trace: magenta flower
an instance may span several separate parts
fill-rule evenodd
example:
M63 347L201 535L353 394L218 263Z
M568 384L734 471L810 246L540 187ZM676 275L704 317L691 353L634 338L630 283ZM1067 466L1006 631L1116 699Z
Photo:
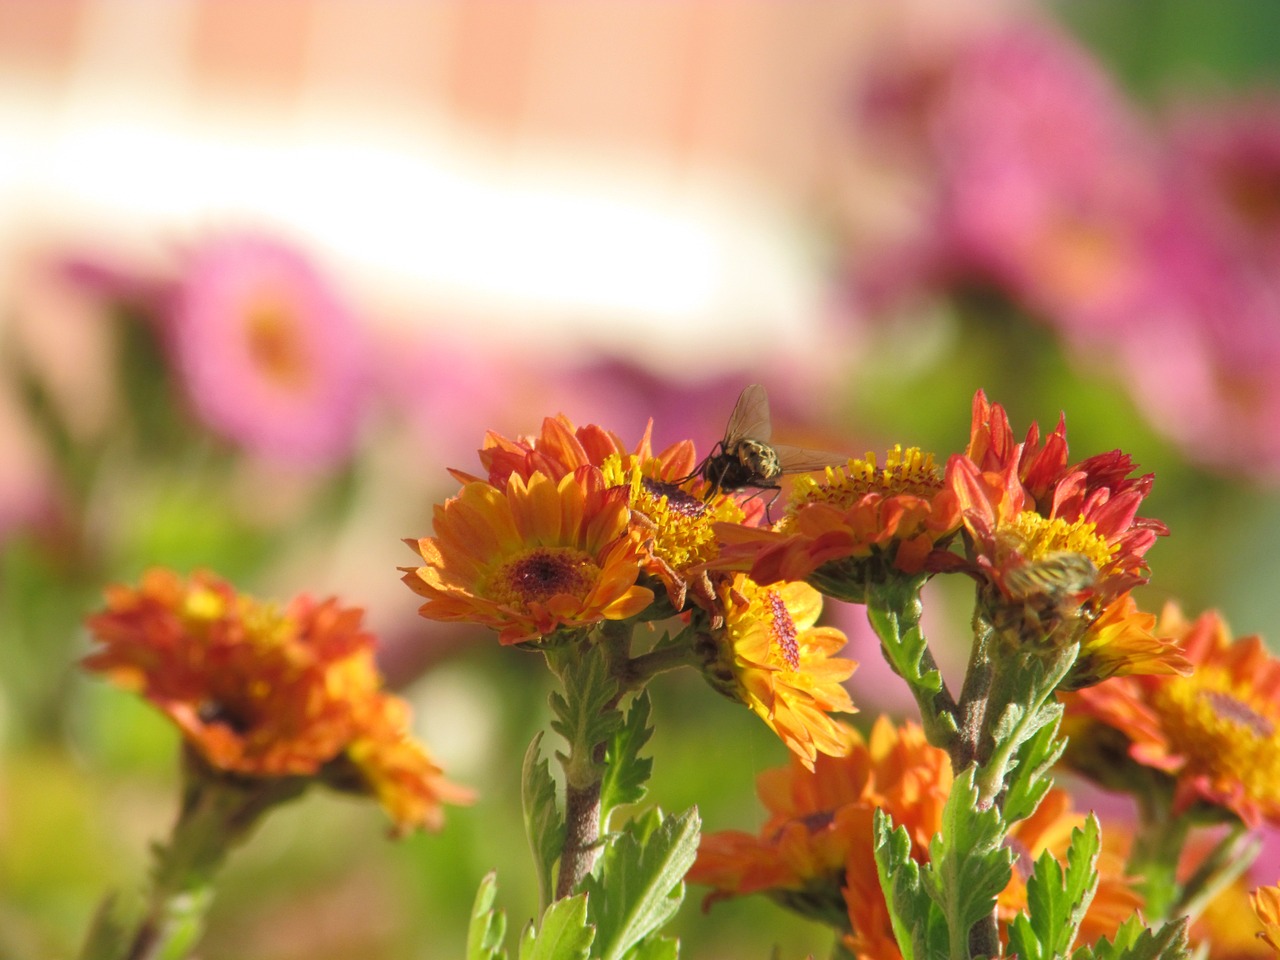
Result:
M260 235L238 235L217 238L192 252L168 324L176 365L197 415L213 430L257 455L309 465L329 465L347 456L354 445L367 385L365 347L357 319L315 267L295 249Z

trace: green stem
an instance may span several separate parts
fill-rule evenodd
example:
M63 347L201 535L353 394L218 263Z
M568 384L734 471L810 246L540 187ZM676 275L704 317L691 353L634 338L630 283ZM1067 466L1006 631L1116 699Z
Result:
M882 652L893 671L905 680L919 708L926 737L932 745L949 751L954 748L957 732L957 706L944 680L920 627L922 610L919 593L926 581L923 576L904 583L891 583L870 589L867 601L868 620L880 639Z
M1263 839L1258 835L1249 833L1245 825L1237 821L1182 887L1171 911L1172 916L1187 916L1193 923L1212 900L1251 866L1261 849Z
M106 921L96 922L81 954L82 960L180 960L191 953L203 933L204 919L213 898L213 880L230 850L245 838L268 808L302 793L308 781L300 777L255 780L231 777L212 770L189 747L184 753L185 786L180 812L167 844L155 847L155 863L145 913L130 934L108 929Z
M1148 795L1141 799L1140 826L1134 841L1125 873L1141 878L1140 890L1145 902L1144 912L1151 924L1157 924L1170 919L1172 908L1178 897L1176 873L1179 858L1191 827L1191 819L1185 816L1173 816L1168 797Z
M992 630L984 621L975 619L973 644L957 708L958 735L950 752L953 768L957 773L967 768L970 764L983 762L985 752L983 738L987 720L988 704L994 672L991 660Z

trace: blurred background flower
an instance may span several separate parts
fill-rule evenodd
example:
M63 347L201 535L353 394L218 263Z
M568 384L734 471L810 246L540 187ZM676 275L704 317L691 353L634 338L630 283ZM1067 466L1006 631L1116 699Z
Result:
M173 736L160 722L73 672L88 643L81 622L107 581L133 581L148 566L211 567L255 595L336 594L366 610L385 673L415 705L415 721L449 772L481 793L441 834L384 846L378 822L336 797L313 797L272 822L225 874L203 956L289 958L459 956L474 882L496 865L513 917L532 912L537 893L522 850L513 758L546 718L545 689L459 626L421 622L394 569L409 557L399 539L429 531L431 505L456 491L445 467L474 472L483 431L526 435L555 413L638 438L651 416L655 449L689 437L706 453L745 382L767 385L780 440L859 455L898 442L945 454L965 445L971 395L981 386L1020 423L1071 414L1072 461L1121 446L1158 479L1143 508L1173 532L1151 551L1145 610L1175 595L1191 610L1219 606L1240 633L1280 634L1273 547L1280 516L1280 74L1280 8L1252 2L992 0L953 11L940 4L611 4L475 0L369 5L355 0L0 3L0 956L68 955L103 887L133 885L170 808ZM752 776L782 761L782 747L733 705L700 696L697 677L657 683L654 800L671 810L697 803L710 830L752 825ZM825 938L783 915L731 901L704 919L687 906L678 930L691 957L738 957L776 941L784 957L826 952ZM827 605L861 667L848 683L864 730L881 702L900 711L858 609ZM946 671L958 669L971 597L941 586L927 616ZM705 742L740 744L709 777Z

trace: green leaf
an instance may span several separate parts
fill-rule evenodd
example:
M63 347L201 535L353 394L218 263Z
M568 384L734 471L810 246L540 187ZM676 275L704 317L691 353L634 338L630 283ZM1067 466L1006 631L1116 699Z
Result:
M941 673L936 669L922 668L929 645L919 627L918 612L914 619L900 614L899 610L919 605L918 595L910 599L888 594L891 589L887 585L873 589L867 608L868 620L881 641L883 651L893 669L913 687L932 693L941 691L943 683Z
M466 960L505 960L506 954L503 945L506 929L505 913L493 909L497 889L496 874L491 872L482 879L473 904L467 937Z
M940 833L930 843L930 865L922 875L926 890L942 910L950 939L949 949L953 955L960 955L968 941L968 932L978 922L992 916L997 896L1010 881L1013 852L1003 843L1007 827L994 803L980 809L978 792L974 784L974 767L969 767L955 780L944 810Z
M1028 818L1034 813L1053 783L1050 771L1064 750L1067 742L1066 738L1057 736L1060 717L1055 717L1040 728L1019 747L1007 781L1003 807L1005 819L1010 823Z
M557 807L555 783L549 771L548 760L539 757L542 734L540 731L532 740L526 752L522 767L522 808L526 834L534 860L538 879L540 903L544 908L552 899L554 888L554 870L562 849L565 835L565 823Z
M607 845L595 874L584 879L590 919L598 931L593 955L603 960L620 960L644 939L662 928L678 910L684 894L683 878L695 858L699 836L700 822L696 807L678 816L663 816L660 810L652 810L633 821Z
M625 955L624 960L678 960L679 952L679 939L659 937L652 937L644 940Z
M1100 846L1100 833L1097 819L1091 814L1086 821L1084 830L1074 829L1068 851L1066 872L1049 851L1042 852L1027 883L1027 913L1016 917L1009 930L1010 950L1022 960L1049 960L1066 955L1075 939L1081 921L1093 897L1097 882L1096 864Z
M1092 947L1080 947L1071 956L1071 960L1186 960L1191 956L1186 927L1186 920L1182 919L1166 925L1156 932L1146 927L1138 916L1134 915L1123 923L1112 940L1102 939Z
M584 787L595 782L601 774L600 764L593 760L594 748L612 737L623 724L622 714L613 704L617 696L617 684L609 674L605 658L596 645L576 643L547 653L548 660L561 682L565 693L552 693L550 701L554 716L550 726L568 742L569 753L556 753L564 767L568 783L575 787Z
M911 857L911 841L904 827L893 829L890 817L878 808L874 818L875 844L874 851L880 883L886 899L895 936L904 960L948 960L948 930L942 912L925 889L921 874L921 866Z
M645 795L645 784L651 775L652 758L639 758L639 751L651 737L654 728L648 724L650 713L650 701L647 692L642 692L633 701L627 714L625 724L614 734L606 750L604 775L601 792L601 805L604 818L615 806L638 802Z
M541 923L535 935L532 924L527 925L522 935L518 955L519 960L586 960L596 931L586 923L587 913L586 896L579 895L560 900L550 905L543 914Z

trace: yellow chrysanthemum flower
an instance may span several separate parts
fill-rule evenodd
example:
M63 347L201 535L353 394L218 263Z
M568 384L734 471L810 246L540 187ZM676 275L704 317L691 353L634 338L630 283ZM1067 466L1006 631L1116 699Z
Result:
M482 480L466 484L458 496L435 508L434 536L410 542L425 562L420 568L402 568L406 585L427 599L418 612L429 619L482 623L498 630L503 645L538 639L561 629L583 628L604 620L622 620L640 613L653 601L652 591L636 584L640 569L640 546L629 533L630 512L625 488L607 488L597 467L584 466L564 475L558 482L537 471L527 480L513 473L502 490Z
M724 612L724 626L712 632L712 648L705 657L704 674L717 690L748 705L780 738L801 761L811 768L817 753L838 754L847 748L847 739L829 712L854 712L852 701L842 684L856 668L856 662L834 656L846 645L845 635L835 628L814 626L822 609L822 596L802 581L764 587L739 574L721 585L720 598Z
M673 481L678 477L670 463L656 456L643 460L637 456L614 454L605 459L601 470L607 486L625 486L629 494L632 528L643 547L642 569L663 583L673 611L682 610L690 593L707 609L714 604L713 591L703 567L717 556L719 546L713 525L717 522L741 523L745 512L733 497L720 493L701 498ZM706 486L702 480L692 480L693 485Z

